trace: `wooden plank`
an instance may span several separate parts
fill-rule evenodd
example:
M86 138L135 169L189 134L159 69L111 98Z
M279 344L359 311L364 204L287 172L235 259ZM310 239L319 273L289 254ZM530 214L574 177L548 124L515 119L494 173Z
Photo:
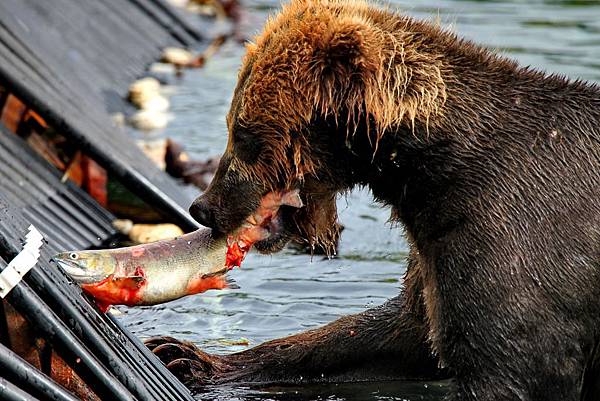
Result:
M48 125L44 119L38 114L34 111L30 109L25 113L24 120L29 121L30 119L34 121L38 124L40 128L47 129Z
M16 133L21 122L27 110L27 107L22 101L12 94L9 94L5 102L4 106L0 115L0 122L5 125L8 129L14 133Z
M90 157L83 155L81 159L81 163L84 174L83 188L87 192L102 206L106 207L108 203L107 190L107 171L103 168Z

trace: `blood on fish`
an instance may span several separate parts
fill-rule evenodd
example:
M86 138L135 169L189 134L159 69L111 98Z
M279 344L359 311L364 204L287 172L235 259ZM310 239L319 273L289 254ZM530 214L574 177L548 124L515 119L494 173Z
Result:
M81 287L85 292L93 296L102 312L106 312L112 304L120 304L129 306L133 306L139 303L143 298L143 290L147 283L144 277L144 272L142 268L138 266L135 271L135 276L129 277L118 277L111 275L105 279L97 283L91 284L82 284Z
M243 226L232 235L228 237L226 257L226 266L229 270L235 267L240 267L242 262L254 243L267 237L268 231L264 228L270 224L282 204L299 208L303 206L298 190L292 190L290 191L271 192L261 198L261 202L256 212L247 218L247 225Z
M230 270L236 267L240 267L242 262L250 248L250 245L240 246L238 241L228 241L228 245L226 255L225 267Z

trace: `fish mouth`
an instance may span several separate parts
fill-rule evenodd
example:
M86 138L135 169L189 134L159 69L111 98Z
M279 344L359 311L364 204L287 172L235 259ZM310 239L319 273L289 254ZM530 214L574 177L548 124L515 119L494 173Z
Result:
M76 263L67 260L61 259L55 257L50 259L50 261L56 264L66 273L78 284L94 284L100 282L104 280L110 276L110 274L97 272L93 272L82 267Z

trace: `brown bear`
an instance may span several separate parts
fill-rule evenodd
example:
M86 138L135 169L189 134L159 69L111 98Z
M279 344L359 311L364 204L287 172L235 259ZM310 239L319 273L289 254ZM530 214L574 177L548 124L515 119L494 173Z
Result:
M281 208L269 238L255 245L260 252L277 252L292 238L328 245L336 239L336 194L358 186L368 186L377 200L391 209L391 218L403 226L412 247L402 293L384 305L313 330L230 355L213 356L170 338L150 340L149 345L187 385L233 381L261 382L331 381L453 377L449 400L573 401L598 399L600 320L600 87L521 67L436 25L374 7L359 0L295 0L266 24L264 32L248 48L227 120L230 139L213 181L189 211L200 223L222 232L232 232L256 209L262 196L272 190L299 189L305 205L303 209Z

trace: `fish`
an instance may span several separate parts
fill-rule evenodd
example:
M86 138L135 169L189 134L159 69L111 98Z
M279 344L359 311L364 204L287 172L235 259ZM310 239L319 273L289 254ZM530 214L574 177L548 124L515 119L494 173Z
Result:
M213 289L236 288L235 282L225 276L230 269L224 265L227 247L226 236L214 237L210 229L205 228L172 239L128 247L102 250L72 251L57 254L52 258L84 291L92 296L102 311L107 311L111 305L125 305L130 306L155 305Z
M213 289L239 288L233 279L227 277L226 273L236 267L240 267L246 255L255 242L269 237L268 227L281 205L303 207L298 190L270 192L262 198L259 208L245 220L239 228L229 235L215 234L210 228L202 228L190 233L168 240L157 241L152 243L114 249L71 251L57 254L51 259L62 269L87 293L92 296L102 313L108 311L112 305L140 306L161 304L190 295L198 294Z

